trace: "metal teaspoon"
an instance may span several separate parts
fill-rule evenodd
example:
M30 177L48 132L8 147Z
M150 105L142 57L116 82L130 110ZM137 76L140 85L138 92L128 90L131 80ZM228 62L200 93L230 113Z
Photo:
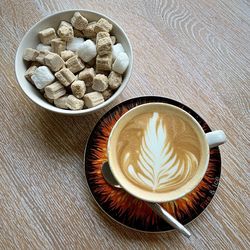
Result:
M170 214L159 204L158 203L154 203L143 201L155 212L164 220L174 228L176 229L184 235L189 238L191 235L191 233L179 222ZM110 169L108 162L105 162L102 166L102 173L106 182L112 186L116 188L118 188L122 189L122 188L116 180L113 175Z

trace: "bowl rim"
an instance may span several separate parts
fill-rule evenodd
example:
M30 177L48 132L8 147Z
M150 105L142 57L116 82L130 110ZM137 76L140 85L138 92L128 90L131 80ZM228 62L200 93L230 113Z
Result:
M16 51L15 60L15 74L17 82L20 87L27 97L37 105L43 108L52 112L61 114L70 115L79 115L91 113L96 111L105 107L115 100L123 91L127 85L131 76L133 68L133 50L131 42L126 33L120 25L114 20L103 14L99 12L86 9L67 9L69 10L58 11L44 17L40 20L30 27L21 40L18 47ZM46 106L37 102L36 98L34 98L28 93L29 92L22 87L25 85L19 77L17 72L18 64L18 59L21 55L21 45L24 41L29 35L30 31L50 17L58 15L65 13L69 13L70 12L83 12L98 15L106 19L116 25L120 30L124 36L128 43L131 54L130 60L130 64L128 68L127 77L120 87L118 89L109 99L98 105L94 107L80 110L70 110L62 109L52 105Z

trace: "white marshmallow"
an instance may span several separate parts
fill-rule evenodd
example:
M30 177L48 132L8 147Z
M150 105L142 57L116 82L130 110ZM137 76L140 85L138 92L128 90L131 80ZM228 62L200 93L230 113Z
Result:
M74 37L73 39L68 42L67 43L67 50L70 50L75 52L80 48L84 41L84 40L85 39L81 38Z
M125 52L123 47L121 43L118 43L112 46L112 58L114 62L117 57L121 52Z
M78 55L84 62L88 62L90 61L97 55L96 46L94 42L91 40L89 39L85 41L81 46L78 51Z
M38 51L47 52L47 51L51 51L52 50L51 46L42 44L43 43L39 43L36 48Z
M120 74L123 74L127 68L129 64L129 58L126 53L122 52L117 56L117 57L112 66L112 69L116 72Z
M46 86L52 83L55 79L54 75L52 73L48 67L46 66L41 66L37 68L34 73L31 77L31 78L35 85L38 89L42 89Z

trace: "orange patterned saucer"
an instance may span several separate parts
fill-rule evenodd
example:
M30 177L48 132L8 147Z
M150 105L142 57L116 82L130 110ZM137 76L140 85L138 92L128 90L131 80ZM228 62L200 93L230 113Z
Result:
M201 125L205 132L210 132L211 130L205 121L201 117L188 107L176 101L167 98L154 96L146 96L128 100L116 106L106 113L99 121L94 128L89 138L85 151L85 174L89 188L95 200L103 211L116 221L132 229L148 232L164 232L174 229L154 213L143 201L139 200L122 190L114 188L107 184L102 175L101 170L103 162L107 161L107 156L106 151L108 138L112 128L119 118L130 109L138 105L151 102L161 102L171 104L181 108L191 114ZM164 208L176 218L184 225L192 221L202 213L211 201L217 189L219 183L221 170L221 161L219 149L217 147L210 150L210 159L208 169L202 181L193 191L182 198L175 201L162 204Z

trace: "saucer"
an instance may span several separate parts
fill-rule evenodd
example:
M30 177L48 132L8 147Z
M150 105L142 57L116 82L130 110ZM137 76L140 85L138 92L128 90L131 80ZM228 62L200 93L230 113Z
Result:
M183 104L167 98L155 96L145 96L128 100L119 104L106 113L98 122L95 126L88 140L85 150L85 174L90 191L99 206L106 214L119 223L132 229L147 232L166 232L174 229L152 211L144 202L135 198L123 190L112 187L104 180L101 170L103 162L107 162L107 144L109 135L116 121L125 113L132 108L139 105L152 102L158 102L171 104L181 108L192 115L200 124L206 133L212 131L205 121L191 109ZM192 221L200 215L206 208L211 201L217 189L220 180L221 168L221 161L219 147L210 149L210 158L208 168L204 177L200 183L192 192L181 198L172 202L162 203L162 206L180 222L184 225Z

